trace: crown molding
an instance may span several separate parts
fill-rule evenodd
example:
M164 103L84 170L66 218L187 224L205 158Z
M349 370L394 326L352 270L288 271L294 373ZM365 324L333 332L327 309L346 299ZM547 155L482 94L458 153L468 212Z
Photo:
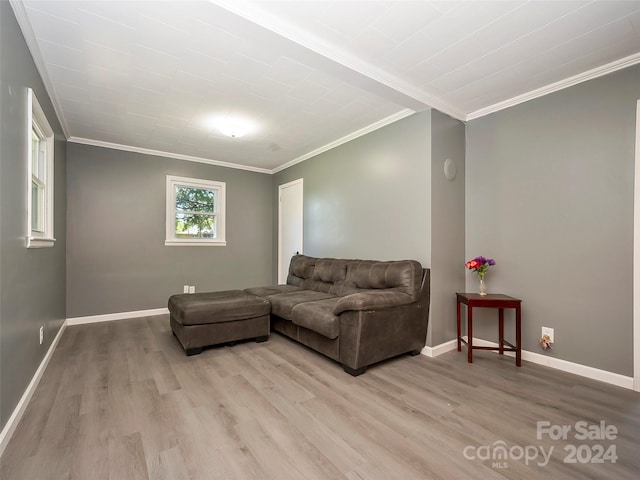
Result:
M69 137L68 142L81 144L101 147L130 152L163 157L212 165L260 173L269 174L274 173L268 169L237 164L211 159L193 156L174 153L144 148L84 138L76 137Z
M343 137L294 159L271 170L272 175L288 168L339 146L350 141L402 119L415 113L415 111L410 109L404 109L379 121L351 133Z
M64 134L65 138L69 139L69 129L64 116L63 111L54 93L53 85L48 75L47 70L34 33L26 11L25 5L20 0L9 0L15 16L37 70L41 78L58 120Z
M186 161L190 161L223 167L267 174L274 174L296 164L325 152L345 143L402 119L415 113L415 111L410 109L404 109L379 121L351 133L343 137L296 158L273 169L254 167L211 159L156 150L120 144L73 136L68 138L68 142L113 149L117 150L169 158Z
M481 109L475 111L466 115L465 121L473 120L504 109L562 90L583 82L609 74L640 63L640 52L609 63L534 90L512 98Z

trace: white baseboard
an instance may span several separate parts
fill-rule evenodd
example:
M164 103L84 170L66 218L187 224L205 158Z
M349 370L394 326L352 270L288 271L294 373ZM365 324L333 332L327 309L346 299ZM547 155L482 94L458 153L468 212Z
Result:
M38 368L35 373L31 381L4 427L0 433L0 455L1 457L22 417L34 393L49 362L66 327L67 323L65 320L62 325Z
M158 315L168 314L169 312L168 308L159 308L155 309L144 310L125 312L79 317L67 318L67 325L77 325L101 322L135 318Z
M625 388L633 390L634 386L634 378L584 365L529 351L522 350L522 359L534 363L600 381ZM457 340L453 340L434 347L426 347L422 350L422 354L433 357L457 348ZM498 347L497 343L488 341L474 337L473 342L474 346ZM505 352L505 355L511 356L515 356L515 352ZM466 336L462 337L466 340Z
M457 348L457 340L456 339L449 341L433 347L425 346L420 353L429 357L435 357L442 354Z
M0 433L0 456L1 456L23 415L29 402L30 401L64 331L67 326L134 318L157 315L168 314L169 312L167 308L154 309L90 316L70 318L66 319L53 341L41 363L24 393L5 426Z

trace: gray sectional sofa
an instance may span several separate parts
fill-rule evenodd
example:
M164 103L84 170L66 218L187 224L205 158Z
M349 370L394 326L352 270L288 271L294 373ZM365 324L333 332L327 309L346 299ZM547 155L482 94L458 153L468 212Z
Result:
M296 254L291 261L286 285L276 285L244 289L247 293L266 299L271 305L271 328L341 363L345 371L354 376L362 374L369 365L405 353L418 354L425 345L429 315L430 283L429 269L423 269L419 262L411 260L395 261L348 260L329 258L317 258Z

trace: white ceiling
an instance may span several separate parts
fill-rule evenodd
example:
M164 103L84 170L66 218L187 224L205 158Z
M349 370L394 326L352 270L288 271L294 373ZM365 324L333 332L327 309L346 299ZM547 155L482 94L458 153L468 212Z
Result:
M267 172L276 171L412 113L434 107L464 122L578 82L640 62L640 0L554 1L246 1L236 0L190 1L27 1L10 0L69 140ZM206 122L219 115L244 117L252 122L255 130L242 138L226 138Z

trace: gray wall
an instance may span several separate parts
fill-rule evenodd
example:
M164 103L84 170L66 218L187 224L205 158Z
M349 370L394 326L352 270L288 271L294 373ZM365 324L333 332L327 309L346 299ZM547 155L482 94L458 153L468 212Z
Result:
M470 122L467 127L467 176L466 195L467 257L482 255L494 257L497 263L486 276L489 292L501 292L523 298L523 345L526 350L543 353L537 343L542 325L555 328L556 343L551 351L543 354L629 376L633 374L632 334L633 220L634 147L636 102L640 97L640 66L635 66ZM496 328L494 320L489 328L478 328L477 335L496 341ZM468 273L467 289L476 292L478 279Z
M455 323L456 309L455 292L465 291L465 281L464 259L465 253L465 126L460 122L436 110L432 110L431 153L432 162L431 189L431 323L427 345L435 346L456 338L456 327ZM457 170L457 176L451 181L447 180L444 174L444 162L448 157L453 161Z
M4 427L65 319L65 208L65 143L59 123L8 2L1 1L0 6L0 164L0 398L0 429ZM29 249L25 247L26 227L27 146L31 134L27 129L27 88L33 89L56 135L55 150L55 165L54 232L57 240L53 248ZM44 326L44 344L39 345L39 329Z
M284 170L274 175L274 211L277 218L277 190L279 185L304 177L304 253L312 256L375 259L415 259L430 267L430 198L430 112L422 112L411 116ZM274 232L277 245L277 227Z
M67 222L68 227L67 269L68 273L67 318L166 307L168 296L181 292L185 284L196 286L196 292L240 288L271 283L273 240L271 199L272 179L270 175L166 158L69 143L68 148L67 192L68 200ZM164 247L166 174L222 181L226 182L226 246L212 246Z

